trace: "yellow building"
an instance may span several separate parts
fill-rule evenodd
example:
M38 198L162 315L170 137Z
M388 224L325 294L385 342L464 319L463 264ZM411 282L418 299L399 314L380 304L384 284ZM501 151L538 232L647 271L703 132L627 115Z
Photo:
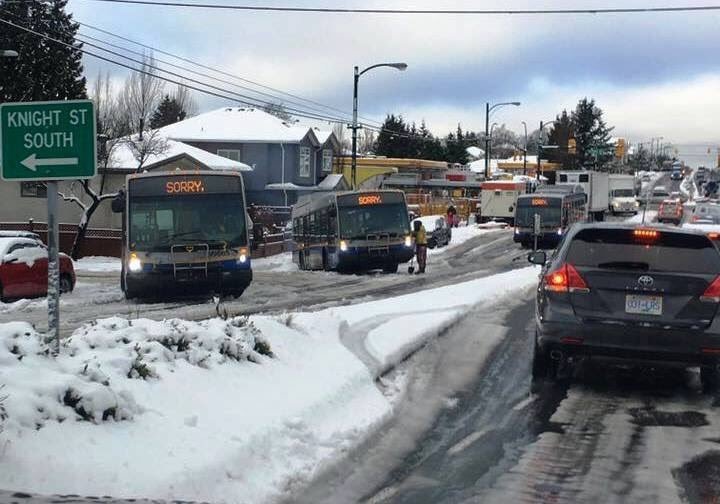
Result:
M358 157L356 161L356 174L358 187L369 186L373 188L373 184L386 176L401 173L415 173L420 174L422 179L443 178L448 169L448 165L446 162L415 159L389 158L374 158ZM334 172L343 174L351 187L351 156L343 156L334 158Z

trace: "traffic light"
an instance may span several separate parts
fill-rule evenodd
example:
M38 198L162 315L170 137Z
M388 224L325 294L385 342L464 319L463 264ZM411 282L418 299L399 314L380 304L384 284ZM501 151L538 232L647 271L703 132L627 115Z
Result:
M574 137L572 137L568 139L568 153L571 154L576 154L577 150L576 141Z

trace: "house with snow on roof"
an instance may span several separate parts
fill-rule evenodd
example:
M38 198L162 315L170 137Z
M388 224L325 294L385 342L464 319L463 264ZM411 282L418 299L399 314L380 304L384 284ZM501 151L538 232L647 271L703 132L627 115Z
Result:
M339 154L340 146L334 134L290 123L259 109L239 107L223 107L161 128L157 131L162 137L189 145L212 154L249 165L253 170L243 174L248 204L283 206L292 205L300 195L315 191L343 189L347 187L342 177L330 177L334 157Z

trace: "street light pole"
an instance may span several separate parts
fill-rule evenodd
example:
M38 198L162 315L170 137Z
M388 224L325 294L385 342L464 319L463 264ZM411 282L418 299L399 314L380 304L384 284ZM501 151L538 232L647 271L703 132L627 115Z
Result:
M527 146L528 142L527 131L527 125L525 121L521 121L524 128L524 149L523 170L523 175L527 175Z
M494 109L504 106L511 105L516 106L520 106L521 102L516 101L514 102L504 102L495 104L491 106L489 102L486 102L485 130L485 179L489 178L489 141L490 143L489 134L489 121L490 115Z
M491 160L492 154L492 145L493 131L497 123L493 123L490 127L487 150L488 156Z
M359 71L359 67L355 65L354 70L353 106L352 129L352 148L351 171L351 185L353 190L356 190L356 174L357 152L357 137L358 123L357 119L358 111L358 93Z
M400 71L404 71L408 68L406 63L382 63L369 66L360 72L357 66L354 67L353 105L352 125L350 127L352 130L352 146L351 169L351 183L353 191L357 189L357 130L361 128L358 124L358 89L359 79L362 75L370 70L381 67L389 67L394 68Z

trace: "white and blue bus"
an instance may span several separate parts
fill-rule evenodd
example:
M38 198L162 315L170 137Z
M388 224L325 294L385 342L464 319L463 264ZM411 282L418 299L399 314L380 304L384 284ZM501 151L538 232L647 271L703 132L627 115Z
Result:
M252 281L248 226L243 181L240 173L200 171L190 172L177 171L134 174L127 177L125 191L113 201L113 210L123 212L123 236L121 286L127 298L148 297L210 293L240 295Z
M301 198L292 210L293 236L295 243L293 259L300 269L309 270L363 271L380 268L387 273L397 272L399 263L406 263L414 256L414 245L411 235L408 211L404 193L400 191L382 190L369 192L318 193Z

